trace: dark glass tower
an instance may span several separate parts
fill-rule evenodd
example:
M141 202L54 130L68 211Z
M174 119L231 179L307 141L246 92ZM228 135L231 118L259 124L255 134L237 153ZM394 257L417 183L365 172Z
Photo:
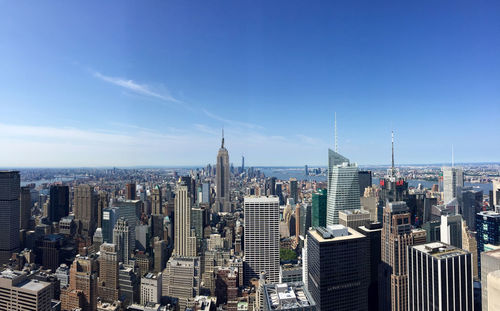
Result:
M69 213L69 187L60 185L54 185L50 187L50 201L48 213L48 217L50 222L59 222L61 218L67 216Z
M312 218L311 227L326 227L326 220L327 198L327 189L320 189L316 192L312 194Z

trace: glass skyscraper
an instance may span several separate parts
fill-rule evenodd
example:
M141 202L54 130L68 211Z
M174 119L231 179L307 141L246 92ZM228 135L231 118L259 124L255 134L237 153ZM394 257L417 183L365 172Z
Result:
M338 213L340 210L361 209L360 201L359 184L358 168L356 164L351 164L348 159L334 151L329 149L328 162L328 182L327 205L327 225L338 224Z
M327 189L319 189L318 191L312 194L312 220L311 227L326 227L326 220L327 198Z

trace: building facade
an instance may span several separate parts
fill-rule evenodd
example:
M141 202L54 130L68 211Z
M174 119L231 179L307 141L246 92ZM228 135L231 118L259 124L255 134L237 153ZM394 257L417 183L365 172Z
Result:
M19 234L20 224L20 175L18 171L0 171L0 236L2 237L0 240L0 264L6 263L11 256L12 253L18 251L20 244Z
M273 283L279 282L279 271L280 259L279 251L280 247L279 220L279 198L275 196L267 197L244 197L244 226L245 230L244 237L244 243L245 265L244 274L245 284L247 284L251 278L258 278L261 272L267 273L268 280Z

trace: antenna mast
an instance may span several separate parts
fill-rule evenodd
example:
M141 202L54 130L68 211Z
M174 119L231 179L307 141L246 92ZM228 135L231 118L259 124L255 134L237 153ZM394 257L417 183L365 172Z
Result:
M394 131L391 131L392 139L392 163L391 167L392 171L391 171L394 178L395 174L394 159Z
M336 115L336 111L334 114L334 142L335 152L338 152L337 135L337 128Z

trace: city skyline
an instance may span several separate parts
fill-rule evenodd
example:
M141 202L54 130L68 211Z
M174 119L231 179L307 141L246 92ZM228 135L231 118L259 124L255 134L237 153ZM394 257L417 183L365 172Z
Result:
M3 1L0 16L0 108L0 143L8 152L0 154L0 163L6 167L196 166L209 163L220 138L220 129L224 128L230 157L246 156L248 166L277 166L326 165L328 148L333 146L333 115L337 112L339 152L360 165L377 165L390 163L390 131L396 132L396 163L447 163L451 157L451 145L455 150L455 162L493 162L500 149L488 139L500 125L500 92L496 82L500 79L499 40L494 40L500 27L500 5L484 3L392 3L385 6L372 3L329 3L319 6L309 4L276 2L271 3L227 2L212 6L172 1L144 6L112 1L98 4L79 3L44 5L36 2L16 4ZM259 151L266 150L273 158Z

